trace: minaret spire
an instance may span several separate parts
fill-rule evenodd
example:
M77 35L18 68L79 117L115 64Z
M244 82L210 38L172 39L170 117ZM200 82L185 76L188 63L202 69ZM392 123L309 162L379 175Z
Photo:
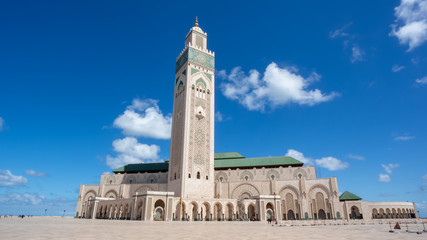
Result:
M198 27L199 26L198 23L198 19L196 15L195 25L193 26Z

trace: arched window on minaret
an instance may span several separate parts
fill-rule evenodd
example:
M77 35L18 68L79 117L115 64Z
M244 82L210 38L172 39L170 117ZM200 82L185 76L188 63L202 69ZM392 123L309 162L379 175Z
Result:
M197 179L200 179L200 172L197 172Z
M205 88L204 84L200 83L198 83L196 89L196 97L204 99L206 99L206 86Z
M188 177L189 178L191 178L191 174L189 172Z

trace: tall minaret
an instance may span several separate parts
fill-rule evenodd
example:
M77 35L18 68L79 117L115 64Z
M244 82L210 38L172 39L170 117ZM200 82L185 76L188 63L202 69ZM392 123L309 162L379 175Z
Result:
M169 179L168 190L175 192L175 196L181 196L184 198L214 198L214 98L215 94L214 63L214 53L207 49L207 34L199 27L197 17L195 24L186 36L185 41L185 48L177 58L174 85L174 98L172 128L169 170Z

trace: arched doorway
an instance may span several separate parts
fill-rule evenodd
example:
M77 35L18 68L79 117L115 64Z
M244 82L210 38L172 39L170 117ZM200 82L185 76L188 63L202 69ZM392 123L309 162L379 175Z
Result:
M222 207L220 203L216 203L214 206L214 219L218 221L219 221L223 220L222 211Z
M384 215L384 209L380 208L379 210L379 214L380 218L386 218L384 217L385 213Z
M378 214L379 216L378 211L375 207L373 210L372 208L372 218L374 219L378 218Z
M225 218L229 221L232 221L233 219L233 212L234 208L232 204L230 203L229 202L226 206L226 214Z
M208 221L213 219L211 219L211 215L210 204L206 202L204 204L203 202L201 216L202 220Z
M326 214L324 210L322 209L320 209L318 213L318 215L319 219L323 219L322 220L326 219Z
M191 213L192 211L191 217L193 221L197 221L199 220L198 211L198 207L197 203L193 202L190 205L192 210Z
M141 220L142 218L142 212L143 208L142 210L143 201L141 200L140 200L137 205L137 209L136 207L137 211L136 216L136 220Z
M165 204L163 200L160 199L156 201L154 205L154 215L153 217L155 221L164 221L164 210Z
M290 220L295 220L295 216L293 210L289 210L287 213L287 219Z
M267 202L266 209L266 219L269 220L274 220L274 209L273 204L269 202L268 204Z
M386 211L386 218L391 218L391 212L389 208L387 208Z
M156 208L155 211L155 216L154 220L157 221L161 221L165 220L163 218L163 209L161 208Z
M179 201L178 204L176 206L176 210L174 216L175 219L178 220L186 220L186 206L184 202L182 202L182 215L181 212L181 204Z
M248 207L248 216L249 220L257 220L255 217L255 206L252 204L251 203Z
M361 215L359 210L358 207L354 206L352 206L351 209L350 219L361 219L363 218L362 215Z

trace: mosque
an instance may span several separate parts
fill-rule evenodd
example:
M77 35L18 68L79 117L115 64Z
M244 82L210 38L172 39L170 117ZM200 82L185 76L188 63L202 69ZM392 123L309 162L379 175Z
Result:
M102 174L99 185L81 185L77 205L75 216L81 218L104 219L119 219L153 221L222 221L245 220L265 221L269 219L284 220L335 219L363 219L368 220L380 218L418 218L416 208L413 202L368 202L347 191L340 195L336 178L317 178L315 168L288 156L256 158L248 158L236 152L214 153L215 53L207 49L207 34L199 26L197 21L185 38L185 47L176 60L170 159L160 163L151 163L129 164L114 170L112 174Z

